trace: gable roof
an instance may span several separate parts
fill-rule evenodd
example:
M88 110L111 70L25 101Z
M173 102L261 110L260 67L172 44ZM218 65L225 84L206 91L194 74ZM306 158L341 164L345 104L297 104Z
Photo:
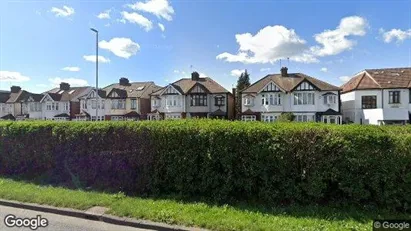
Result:
M318 79L309 76L301 73L288 73L288 76L286 77L281 76L281 74L270 74L259 80L242 91L242 93L256 93L263 89L266 85L272 82L282 89L288 92L292 91L300 84L305 81L306 81L313 85L317 88L322 91L335 91L342 90L338 87L330 84Z
M405 68L393 68L371 69L367 69L357 74L344 84L342 86L342 92L349 92L354 90L375 89L405 88L411 88L411 70L410 66Z
M118 83L112 84L102 89L107 93L107 97L112 91L115 91L120 97L125 98L149 98L149 94L150 94L154 91L156 91L162 87L155 85L155 83L151 81L149 82L132 82L127 85L121 85Z
M6 103L14 103L19 102L23 100L31 94L31 93L24 90L21 90L15 93L10 93L9 96L8 101L7 99Z
M197 80L193 80L190 78L183 78L162 88L157 91L150 94L154 96L158 95L162 95L170 85L174 87L175 89L183 94L187 94L196 84L201 86L208 90L210 94L223 93L231 93L219 84L209 77L202 77Z
M6 103L9 98L10 93L4 92L0 92L0 103Z

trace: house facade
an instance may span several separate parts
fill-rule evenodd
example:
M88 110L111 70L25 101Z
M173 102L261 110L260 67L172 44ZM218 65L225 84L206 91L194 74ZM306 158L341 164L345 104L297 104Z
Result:
M88 93L91 89L91 87L72 87L67 83L61 83L59 88L56 88L46 92L42 95L44 95L40 101L41 107L41 119L47 120L51 120L62 121L74 119L76 115L80 113L80 103L79 98L84 95Z
M411 103L411 68L387 68L383 69L367 69L355 75L347 82L342 87L342 92L341 96L343 117L347 123L370 124L376 125L391 124L404 124L410 121Z
M80 99L80 113L75 117L79 120L95 120L96 111L97 109L97 116L98 120L112 120L116 121L129 120L143 120L147 118L147 115L150 111L150 98L149 94L161 88L161 87L154 84L154 82L131 82L126 78L120 78L118 83L112 84L98 91L96 95L96 90L92 88L91 92Z
M340 88L327 83L320 80L301 73L288 73L288 68L283 67L280 74L274 74L268 75L241 91L241 119L244 121L252 121L259 120L267 122L273 122L277 120L282 113L292 113L295 117L294 121L305 122L311 121L338 124L342 124L342 116L340 108Z
M227 90L212 79L208 77L200 77L198 72L193 72L190 78L184 78L177 81L166 86L151 94L151 112L148 116L148 120L174 119L191 118L219 118L232 119L233 117L234 103L234 96Z

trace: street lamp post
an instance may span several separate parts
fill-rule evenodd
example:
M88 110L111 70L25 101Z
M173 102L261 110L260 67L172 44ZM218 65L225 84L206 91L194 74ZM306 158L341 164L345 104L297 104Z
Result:
M98 31L96 29L92 28L90 28L94 33L95 31L96 37L96 93L95 97L96 101L96 105L95 120L98 121L98 108L99 104L98 101Z

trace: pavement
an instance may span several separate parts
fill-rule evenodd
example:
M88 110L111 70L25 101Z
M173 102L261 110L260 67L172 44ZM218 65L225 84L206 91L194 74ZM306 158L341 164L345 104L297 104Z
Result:
M35 230L42 231L149 231L154 229L143 229L106 223L101 221L90 220L86 219L60 215L55 214L19 208L4 206L0 205L0 231L26 231L33 230L28 227L16 227L10 228L5 225L5 219L7 215L11 214L18 218L35 218L40 215L42 219L47 219L48 223L48 227L39 227ZM9 220L9 224L13 222Z

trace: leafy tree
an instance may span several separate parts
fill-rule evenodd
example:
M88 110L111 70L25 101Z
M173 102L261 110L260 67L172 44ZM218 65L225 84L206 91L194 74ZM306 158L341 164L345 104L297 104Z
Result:
M241 101L241 96L240 92L250 86L250 76L246 69L239 77L237 82L235 100L235 114L237 119L241 118L239 116L241 112L241 105L242 99Z

